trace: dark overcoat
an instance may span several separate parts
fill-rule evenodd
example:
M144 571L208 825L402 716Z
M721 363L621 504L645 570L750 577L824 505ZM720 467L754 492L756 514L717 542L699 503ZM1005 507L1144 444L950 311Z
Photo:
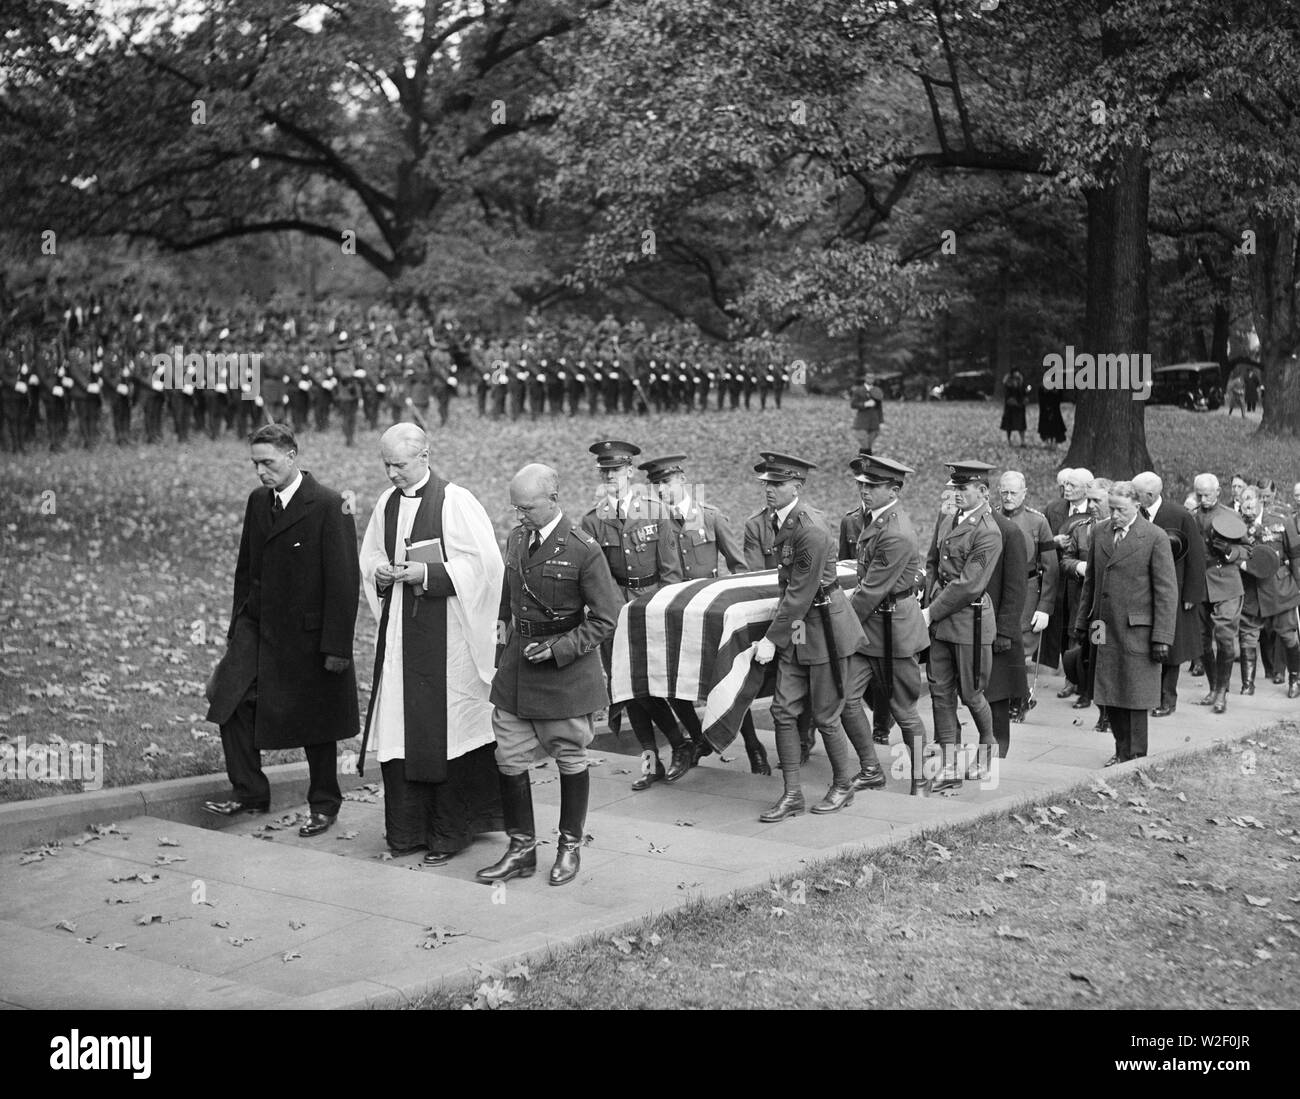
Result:
M1093 637L1094 701L1100 705L1131 709L1147 709L1160 705L1161 666L1150 658L1151 644L1173 644L1179 594L1169 539L1161 529L1138 516L1117 548L1111 522L1095 524L1075 629L1090 630ZM1104 628L1099 634L1096 622Z
M997 568L990 578L987 593L994 607L997 638L1006 638L1012 643L1005 652L994 651L984 695L988 702L1027 697L1028 689L1021 622L1027 591L1028 558L1022 533L1015 523L996 511L991 511L992 517L1003 535L1003 551Z
M272 489L260 486L248 498L236 571L227 665L256 669L255 745L259 749L291 748L337 741L359 735L358 701L354 666L341 673L326 672L323 659L329 654L351 660L360 586L360 574L354 518L341 497L304 471L303 479L283 513L272 521ZM248 684L237 675L216 676L209 719L233 711Z
M1207 600L1205 572L1205 544L1194 517L1187 509L1163 497L1152 523L1165 531L1176 530L1186 539L1187 552L1174 563L1179 594L1174 642L1167 663L1174 665L1201 658L1201 604ZM1182 609L1185 603L1192 604L1189 610Z

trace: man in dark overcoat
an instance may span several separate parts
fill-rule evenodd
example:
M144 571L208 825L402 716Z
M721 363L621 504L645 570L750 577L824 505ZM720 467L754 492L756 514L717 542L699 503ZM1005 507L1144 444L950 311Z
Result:
M1133 478L1143 517L1164 531L1177 533L1183 552L1174 554L1179 597L1174 639L1169 656L1162 669L1160 704L1150 712L1152 717L1165 717L1175 713L1177 704L1177 686L1181 665L1199 658L1201 654L1201 605L1206 602L1205 545L1194 517L1186 508L1172 500L1163 498L1163 480L1153 472L1146 471Z
M1109 487L1109 521L1098 523L1091 544L1075 628L1076 640L1091 639L1093 646L1094 699L1105 709L1115 741L1115 751L1107 766L1147 755L1148 712L1159 701L1161 664L1167 660L1174 637L1179 593L1168 535L1140 516L1137 492L1132 483L1120 481Z
M233 606L226 653L209 683L207 720L219 724L233 795L227 802L207 802L203 808L220 816L268 810L270 787L259 760L261 750L303 747L309 767L309 821L299 830L302 836L317 836L334 824L342 799L336 768L336 743L359 733L358 697L352 659L360 580L355 521L341 496L298 468L298 448L293 433L283 424L267 424L250 437L250 456L261 484L248 498L235 574Z

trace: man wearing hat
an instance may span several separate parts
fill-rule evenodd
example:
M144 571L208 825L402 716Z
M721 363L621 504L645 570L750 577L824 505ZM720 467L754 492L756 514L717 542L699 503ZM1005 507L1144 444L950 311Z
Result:
M852 657L843 724L862 762L865 749L876 759L866 719L859 700L872 689L886 701L902 733L912 767L911 794L925 797L930 787L921 770L927 732L916 708L922 683L917 654L930 643L915 592L918 578L922 573L919 544L911 521L898 503L905 476L915 470L889 458L861 454L849 464L858 482L865 522L853 546L859 581L850 601L866 635L866 655ZM886 780L877 763L873 768L865 764L853 781L855 790L883 787Z
M1246 525L1235 511L1219 503L1220 484L1215 474L1201 474L1194 479L1193 488L1197 503L1196 521L1206 548L1206 600L1202 614L1202 657L1210 690L1197 704L1211 706L1216 714L1224 713L1236 650L1244 591L1240 565L1249 557L1242 543L1246 535Z
M950 475L947 485L953 489L957 513L940 518L927 559L926 604L922 613L931 638L927 675L931 689L935 736L945 755L943 773L933 787L935 792L960 788L963 780L956 758L960 730L956 711L958 691L976 724L983 761L972 764L967 777L979 778L995 744L990 706L982 693L989 674L996 628L993 605L985 591L1002 554L1003 538L977 486L986 485L992 466L980 461L965 460L948 464Z
M684 473L685 455L669 455L640 464L666 513L659 527L660 581L667 583L718 577L719 557L725 558L731 573L748 571L742 548L732 532L727 518L716 507L694 499ZM711 752L692 702L685 699L669 699L669 706L690 734L694 761Z
M1147 753L1148 710L1159 700L1161 664L1167 660L1174 635L1178 590L1168 537L1140 516L1136 489L1131 482L1119 481L1110 486L1108 498L1109 520L1098 524L1091 542L1078 613L1074 625L1076 640L1090 639L1093 645L1093 689L1095 701L1104 708L1115 742L1115 753L1106 766L1142 757Z
M638 446L618 440L602 440L589 448L594 455L607 496L581 518L581 528L598 542L626 603L654 592L661 586L663 569L660 554L661 527L668 511L660 501L635 492L631 483L632 459L641 452ZM633 791L643 791L659 779L674 783L686 774L699 757L681 732L666 699L637 698L623 704L642 751L642 777L633 783ZM659 759L654 729L657 725L673 749L670 765L666 772ZM612 639L606 640L602 650L608 671L612 648Z
M1297 634L1296 609L1300 603L1300 536L1291 520L1275 512L1265 514L1257 487L1246 486L1240 500L1241 516L1247 524L1247 560L1242 562L1243 602L1240 631L1243 694L1253 694L1261 630L1271 629L1284 645L1289 680L1288 698L1300 696L1300 638Z
M1197 659L1201 653L1200 609L1206 598L1205 563L1205 545L1192 514L1178 503L1163 497L1163 481L1152 471L1143 471L1132 480L1138 495L1141 516L1165 531L1171 542L1179 594L1174 638L1168 659L1162 666L1160 705L1152 710L1150 716L1159 718L1173 715L1177 705L1177 686L1181 664Z
M809 708L813 724L820 730L833 771L833 782L823 800L811 808L814 813L832 813L852 803L854 791L849 742L839 722L844 705L850 655L866 651L866 637L837 580L834 542L821 517L800 499L800 491L813 464L797 457L765 451L755 470L766 484L767 505L774 513L774 546L778 560L779 601L765 637L756 643L754 660L763 665L778 657L776 688L771 708L785 789L781 798L758 819L767 824L803 813L805 804L800 783L800 745L797 724L799 713Z

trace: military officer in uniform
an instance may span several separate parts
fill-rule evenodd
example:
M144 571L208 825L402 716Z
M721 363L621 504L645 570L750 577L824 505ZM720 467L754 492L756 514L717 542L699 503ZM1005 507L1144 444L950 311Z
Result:
M797 722L801 710L811 710L813 725L820 730L834 776L824 799L810 810L815 813L832 813L849 805L855 797L849 740L840 726L851 654L866 651L866 637L837 580L835 544L822 516L799 497L813 463L797 457L765 451L755 469L766 486L767 505L774 513L774 547L778 560L779 602L765 636L756 643L753 659L761 665L777 659L777 679L772 711L784 788L782 797L758 819L771 824L802 813L806 806L800 782L800 750Z
M996 626L992 603L985 591L1002 554L1002 535L977 487L987 483L992 466L980 461L965 460L947 465L957 513L940 518L927 558L926 603L922 615L931 637L927 674L931 690L935 736L945 755L943 772L932 788L935 792L962 787L962 776L957 758L959 727L956 708L958 692L978 728L981 759L974 761L966 777L980 778L995 743L990 707L983 694L990 670Z
M1193 488L1197 503L1196 520L1206 546L1206 576L1207 598L1202 614L1202 657L1210 690L1197 704L1211 706L1214 713L1224 713L1236 650L1244 591L1240 564L1249 557L1241 542L1245 535L1245 525L1236 512L1219 503L1220 485L1214 474L1201 474L1194 479Z
M581 528L595 539L604 555L625 602L653 593L661 586L660 529L667 510L659 500L635 492L631 483L631 463L641 448L619 440L603 440L589 448L594 455L607 494L604 500L581 518ZM638 698L622 703L642 751L642 775L631 788L642 792L658 780L674 782L683 777L700 757L683 735L666 699ZM657 725L672 749L670 767L665 771L659 759L654 729ZM602 650L608 668L612 647L612 640Z
M585 531L571 525L558 504L559 476L549 467L532 463L519 471L510 485L511 505L521 521L507 539L505 576L498 619L503 639L491 692L503 813L510 842L505 855L494 865L478 871L475 878L486 885L535 873L537 840L528 769L541 751L555 759L560 778L560 816L556 858L549 884L564 885L578 874L589 796L587 747L593 736L592 714L609 700L598 650L613 635L621 600L600 547Z
M1289 516L1277 511L1264 512L1257 488L1247 485L1240 499L1241 515L1248 528L1246 543L1248 558L1241 563L1243 586L1243 604L1240 630L1243 694L1254 694L1260 630L1271 629L1283 644L1288 672L1288 698L1300 697L1300 638L1297 634L1297 608L1300 604L1300 533Z
M731 573L748 571L742 547L732 532L727 518L714 506L694 499L684 472L685 455L668 455L638 465L666 511L659 527L660 580L665 583L714 578L719 575L719 560L724 558ZM705 739L693 704L689 700L673 698L667 702L690 735L695 761L713 751Z
M852 547L859 580L850 601L866 635L866 654L852 658L843 723L861 761L868 750L871 755L853 781L855 790L883 787L887 780L877 761L871 768L875 753L860 701L874 684L877 696L883 696L901 730L911 765L911 795L927 796L929 784L922 771L927 732L916 708L921 688L921 675L917 655L930 643L915 592L922 569L917 536L909 518L898 502L905 477L915 470L886 457L860 455L849 464L858 482L865 520Z

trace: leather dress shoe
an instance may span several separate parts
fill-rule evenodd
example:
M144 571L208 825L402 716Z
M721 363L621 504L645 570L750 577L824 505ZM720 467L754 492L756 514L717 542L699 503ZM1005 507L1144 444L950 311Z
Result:
M1189 674L1193 677L1201 677L1205 675L1204 662L1198 659L1192 662L1189 668Z
M714 753L714 748L702 737L690 741L689 746L691 753L691 767L698 766L700 760L705 757Z
M666 773L662 763L655 754L653 769L645 771L632 785L631 789L638 792L643 791L658 781L662 781L666 777ZM643 754L643 767L645 762L645 754Z
M312 812L308 822L300 827L299 832L300 837L312 837L326 832L336 822L336 815L328 815Z
M509 832L510 842L507 851L500 860L491 866L477 871L474 880L486 884L494 884L499 881L504 882L515 878L532 876L536 870L536 840L534 835L528 832Z
M873 732L872 738L874 743L878 745L888 745L890 741L891 731L889 728L882 728L878 726Z
M1116 765L1121 762L1118 755L1113 755L1102 765L1105 767L1110 767Z
M1081 694L1072 705L1072 708L1077 709L1084 709L1089 708L1092 704L1092 700L1089 696Z
M1217 692L1211 689L1203 698L1197 700L1195 704L1203 706L1212 706L1216 700Z
M955 764L945 768L936 778L931 786L931 792L938 793L948 790L957 790L962 788L963 780L960 771Z
M692 748L688 743L672 749L671 761L664 778L666 782L673 783L684 777L695 764L695 758Z
M1176 712L1176 705L1170 706L1160 706L1150 711L1150 716L1159 718L1170 716Z
M1216 696L1212 706L1212 713L1217 714L1221 714L1226 712L1226 704L1227 690L1221 690L1216 692Z
M580 867L580 850L583 838L561 830L557 843L557 855L549 876L549 885L558 886L566 884L575 878Z
M1102 713L1098 718L1093 731L1100 733L1107 733L1111 731L1110 721L1106 714Z
M1282 685L1286 680L1286 673L1281 670L1276 670L1273 674L1271 678L1272 683L1276 685Z
M804 812L806 805L802 792L792 792L786 791L774 805L760 815L759 820L763 823L775 823L791 817L799 815Z
M747 749L751 773L761 775L769 776L773 773L763 745L759 744L752 749Z
M884 788L887 783L886 776L878 763L862 769L851 781L853 791Z
M1076 685L1067 681L1062 689L1057 692L1057 697L1062 699L1070 697L1075 693L1077 689Z
M430 851L424 855L422 862L424 865L435 866L441 866L446 864L455 857L456 852L438 852Z
M832 783L822 801L811 807L811 812L815 814L826 814L835 812L851 804L854 798L854 786L851 782L843 785Z
M269 805L256 805L235 800L222 802L206 801L202 808L206 811L217 815L230 816L246 813L254 815L263 814L269 812Z

